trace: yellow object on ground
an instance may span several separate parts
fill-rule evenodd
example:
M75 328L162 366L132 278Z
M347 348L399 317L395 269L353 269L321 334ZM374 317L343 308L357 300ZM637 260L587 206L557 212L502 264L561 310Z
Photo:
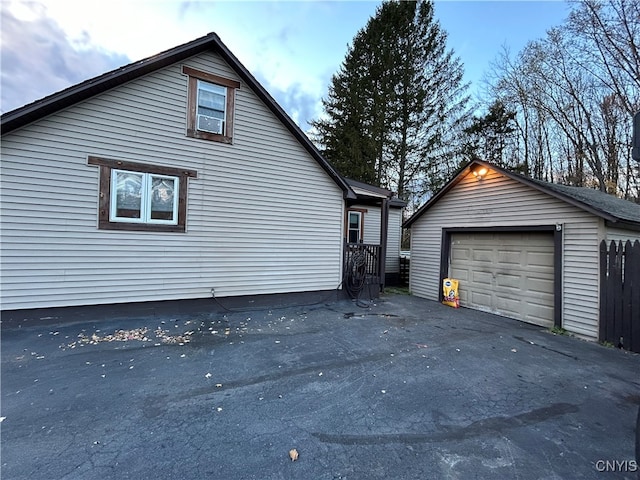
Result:
M460 306L459 299L459 293L458 289L459 281L455 279L445 278L443 281L443 304L457 308Z

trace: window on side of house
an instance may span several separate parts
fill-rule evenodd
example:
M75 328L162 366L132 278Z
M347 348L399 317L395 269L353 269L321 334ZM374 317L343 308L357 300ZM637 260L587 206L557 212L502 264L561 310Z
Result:
M179 177L112 169L111 174L111 193L110 222L127 222L157 224L177 225L178 217Z
M348 243L361 243L362 239L362 218L363 212L359 211L348 211L347 213L348 217L347 222L347 239Z
M188 178L196 178L198 173L194 171L93 157L89 157L88 164L100 166L98 226L101 229L118 230L161 231L182 232L186 231L186 213Z
M241 87L239 82L195 69L184 65L182 71L188 78L188 99L187 136L207 140L231 144L233 140L235 91Z
M226 104L227 88L199 80L197 80L197 111L196 130L221 135L225 135L226 119Z

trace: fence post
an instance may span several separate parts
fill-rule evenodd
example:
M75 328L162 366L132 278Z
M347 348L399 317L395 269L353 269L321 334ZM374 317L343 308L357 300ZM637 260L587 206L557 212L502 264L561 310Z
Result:
M607 320L607 340L617 346L622 333L621 309L622 305L622 270L621 266L622 252L622 245L620 241L620 250L618 250L616 243L612 240L609 246L608 261L608 268L609 274L607 294L608 313Z
M603 343L607 340L606 331L608 312L608 266L607 245L605 240L602 240L600 244L600 303L599 310L600 308L599 323L599 342Z
M629 344L627 348L636 353L640 353L640 241L636 240L632 245L630 241L626 243L625 274L625 288L629 290L628 294L630 299L629 310L629 317L630 327L629 331L630 337Z
M631 319L632 283L629 277L631 271L629 257L632 256L631 251L631 242L627 241L623 246L622 240L619 245L619 254L622 260L621 264L622 276L620 296L621 296L620 327L620 342L619 347L629 349L631 345L631 331L632 317Z

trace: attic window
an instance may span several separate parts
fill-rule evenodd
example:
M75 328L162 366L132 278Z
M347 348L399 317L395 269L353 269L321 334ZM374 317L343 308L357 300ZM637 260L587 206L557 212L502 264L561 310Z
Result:
M235 101L235 90L240 88L239 82L212 74L200 71L184 65L182 69L183 74L188 75L188 101L187 136L207 140L231 144L233 137L234 105Z
M187 179L196 177L198 173L194 171L93 157L89 157L88 164L100 166L98 214L98 228L112 230L158 231L186 232Z

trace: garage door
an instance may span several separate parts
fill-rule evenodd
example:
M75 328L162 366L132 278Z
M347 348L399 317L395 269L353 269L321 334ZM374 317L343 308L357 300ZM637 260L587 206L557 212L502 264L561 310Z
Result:
M464 306L490 312L547 327L552 327L554 323L554 274L553 257L554 249L553 234L549 233L501 232L503 233L452 233L451 238L450 277L460 280L460 304Z

